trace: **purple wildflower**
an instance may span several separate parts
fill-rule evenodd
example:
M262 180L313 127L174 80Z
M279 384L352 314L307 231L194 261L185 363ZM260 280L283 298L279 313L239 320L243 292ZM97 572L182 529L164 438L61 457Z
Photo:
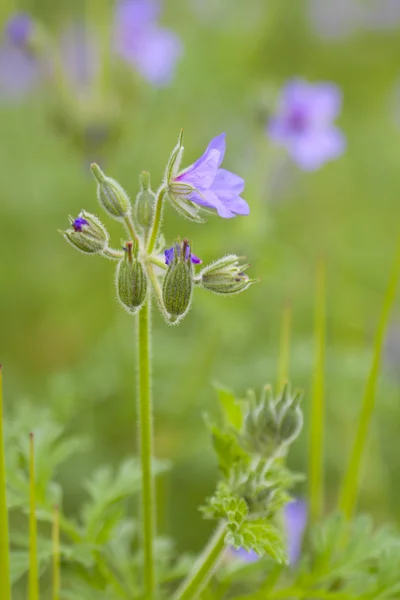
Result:
M40 81L41 75L40 66L37 61L33 56L21 49L14 46L9 43L5 43L0 48L0 102L4 101L8 102L12 100L22 100L35 86Z
M165 264L168 265L172 264L172 263L176 257L177 261L181 256L181 246L184 253L186 262L190 259L191 263L196 264L201 264L202 260L195 255L190 252L190 246L187 241L184 241L182 245L176 244L169 249L164 251L165 259Z
M10 17L10 18L6 24L5 31L6 40L16 46L25 48L28 45L34 31L35 24L31 16L27 13L17 13Z
M295 79L288 82L283 89L278 114L271 118L267 126L267 133L272 140L281 145L285 146L293 161L302 169L308 171L317 170L327 161L337 158L344 152L346 143L344 135L333 123L340 111L342 102L342 96L338 87L331 83L324 82L312 84L300 79Z
M244 180L232 172L219 168L225 155L225 135L224 133L212 139L203 155L192 165L176 176L172 183L185 184L193 188L186 196L187 200L208 208L215 209L220 217L229 218L239 215L249 215L249 207L246 201L240 195L244 188Z
M117 5L115 19L115 48L117 53L127 62L135 67L139 73L153 85L157 87L162 87L168 84L173 77L177 61L182 53L182 44L177 35L171 31L158 25L157 20L161 11L160 3L156 0L121 0Z
M308 510L306 502L300 499L296 499L285 505L284 514L287 538L287 549L289 565L294 566L299 561L301 550L304 533L307 523Z
M82 217L78 217L73 221L72 226L75 232L81 232L84 225L89 225L88 221Z

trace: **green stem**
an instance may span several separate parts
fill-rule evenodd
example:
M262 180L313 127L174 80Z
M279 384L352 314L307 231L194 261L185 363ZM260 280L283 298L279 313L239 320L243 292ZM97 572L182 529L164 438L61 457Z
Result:
M9 534L8 515L6 493L6 476L5 457L4 444L3 421L3 404L2 381L2 367L0 364L0 598L6 600L11 600L10 564L9 547Z
M194 565L192 570L187 577L174 596L174 600L196 600L201 592L207 584L212 576L217 566L225 546L226 524L221 521L209 543Z
M60 574L60 533L59 512L59 508L55 507L54 511L52 533L52 554L53 578L52 582L53 586L53 600L59 600L60 596L61 581Z
M158 305L159 309L163 315L167 322L170 322L170 317L165 308L163 300L162 292L159 281L156 276L152 267L148 262L146 265L146 270L154 291Z
M167 193L167 189L163 186L158 192L156 202L156 207L155 212L148 243L147 249L147 253L150 254L153 252L157 240L162 219L162 214L163 204L164 198Z
M35 463L34 450L34 438L33 433L30 434L29 457L30 507L29 518L29 540L30 544L29 553L28 595L28 600L39 600L39 585L38 562L37 539L36 501Z
M313 389L311 403L310 448L309 483L310 509L310 515L312 522L318 520L321 516L323 508L323 444L324 422L324 380L325 358L325 306L326 302L325 283L325 262L321 260L318 265L316 283L315 328L314 332L315 342L315 358L313 378Z
M139 420L140 451L142 474L142 539L144 555L144 568L143 573L146 599L153 600L156 585L155 580L154 557L154 540L156 531L155 516L155 508L154 479L152 467L153 447L152 395L151 384L151 342L150 338L151 324L151 298L149 298L138 314L138 341L139 385L138 396L139 404L138 408Z
M147 257L147 261L164 270L165 270L168 268L164 260L162 260L156 256L152 255L148 256Z
M375 394L379 371L382 351L388 324L390 319L391 313L396 297L396 293L400 276L400 242L399 242L390 278L385 294L379 322L375 338L373 359L364 396L353 448L343 483L339 504L340 508L343 512L347 519L351 518L356 504L362 459L375 404Z
M125 254L123 251L121 251L108 247L103 251L102 255L106 258L108 258L114 260L119 260L123 258L124 258Z
M290 303L287 303L283 311L281 327L280 340L280 348L278 366L278 370L277 393L279 393L283 388L288 378L289 367L290 351L291 316L292 314Z

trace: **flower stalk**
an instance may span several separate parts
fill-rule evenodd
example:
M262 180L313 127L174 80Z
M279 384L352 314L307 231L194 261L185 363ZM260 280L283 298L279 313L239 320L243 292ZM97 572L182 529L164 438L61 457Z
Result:
M142 474L141 504L142 516L142 539L144 556L143 575L145 591L145 598L152 600L156 587L154 561L154 542L156 531L155 514L155 492L153 468L153 428L151 376L151 299L149 298L137 316L138 376L138 403L139 425L140 455Z
M0 364L0 598L6 600L11 600L10 564L9 547L9 530L6 491L6 475L4 445L3 418L3 404L2 381L2 367Z
M174 600L196 600L211 578L218 564L223 552L225 546L226 526L225 522L221 522L218 526L211 539L196 563L194 565L192 570L174 596Z

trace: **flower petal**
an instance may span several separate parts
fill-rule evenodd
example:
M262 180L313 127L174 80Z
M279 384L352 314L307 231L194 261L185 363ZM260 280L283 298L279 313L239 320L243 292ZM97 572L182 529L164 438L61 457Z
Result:
M293 140L289 148L289 152L292 158L301 169L308 171L313 171L318 169L327 161L337 158L344 152L346 145L345 137L339 129L331 127L325 130L315 130L305 135Z
M220 153L220 161L218 165L218 167L220 166L223 160L225 155L226 145L226 140L225 142L226 135L227 134L223 133L218 136L212 139L207 148L207 150L211 150L214 149L219 151Z
M218 215L224 218L231 218L235 216L233 212L219 199L217 195L210 190L201 190L201 196L195 192L191 195L190 199L195 202L206 207L215 209L217 211Z
M218 169L216 176L212 184L211 188L214 193L221 199L229 198L239 196L244 188L244 180L237 175L227 170L223 169Z
M161 11L161 6L159 0L120 0L116 6L115 21L116 29L122 32L121 30L133 32L134 29L138 33L142 27L154 22L159 18Z
M300 557L302 543L304 533L307 523L308 512L307 505L302 499L296 499L295 500L285 505L284 512L287 540L287 551L290 565L292 566L296 564Z
M215 149L206 150L205 154L190 167L177 176L175 180L190 184L196 188L206 189L210 187L215 179L220 159L220 152Z
M39 82L41 78L41 72L39 63L30 55L23 50L6 43L0 47L0 102L3 101L7 102L11 100L21 99L33 89Z
M194 264L201 264L202 262L202 260L200 258L193 254L191 254L191 262Z
M164 251L165 259L165 263L166 265L170 265L172 262L174 258L175 252L175 246L174 246L169 249L167 249Z

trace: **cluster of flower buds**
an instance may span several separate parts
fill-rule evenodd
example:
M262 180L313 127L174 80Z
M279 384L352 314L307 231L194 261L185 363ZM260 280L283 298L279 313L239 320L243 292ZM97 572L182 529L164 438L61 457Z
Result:
M181 132L177 145L174 149L168 163L163 183L156 194L151 189L149 172L142 172L140 176L140 189L133 206L126 192L116 180L106 175L97 164L92 164L91 169L97 183L97 195L100 206L109 216L123 224L129 237L120 250L109 247L109 235L105 227L96 216L82 210L77 219L70 218L70 228L61 232L69 243L86 254L98 254L117 261L116 278L117 297L122 306L131 314L137 313L144 304L152 291L167 323L176 324L185 316L190 308L194 287L198 286L220 295L236 294L245 290L254 282L244 273L250 265L235 255L228 255L206 266L197 274L194 268L203 262L193 253L189 240L178 241L168 249L164 249L160 229L164 200L168 198L179 213L196 221L204 221L201 212L216 213L226 218L248 213L248 205L238 194L243 190L244 182L239 176L219 168L225 152L225 139L224 134L212 140L203 156L184 172L179 172L183 149Z
M253 451L265 457L273 455L292 443L300 433L303 423L303 417L300 405L302 395L299 391L292 395L289 386L285 385L281 393L275 398L270 387L265 387L259 401L254 395L249 399L248 410L244 420L242 439L243 443Z

